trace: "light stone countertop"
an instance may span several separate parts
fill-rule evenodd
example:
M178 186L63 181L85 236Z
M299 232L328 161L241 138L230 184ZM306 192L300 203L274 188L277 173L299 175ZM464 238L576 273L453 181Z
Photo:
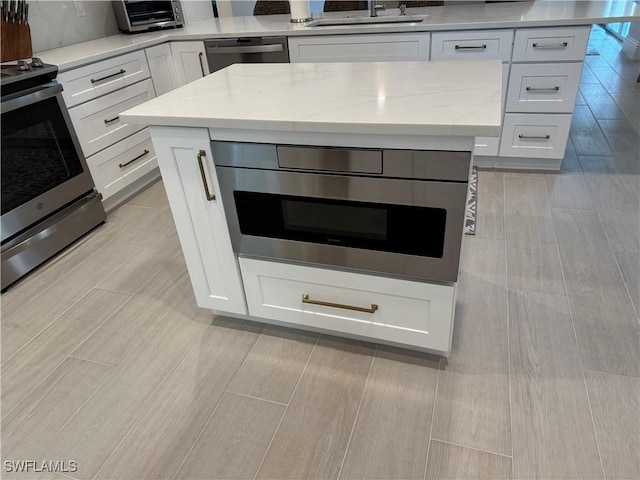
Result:
M413 32L447 30L514 28L550 26L584 25L617 21L640 21L640 5L634 2L605 0L577 1L536 0L524 2L468 5L454 5L408 9L408 15L423 19L422 23L319 27L311 28L304 25L289 23L289 15L273 15L220 18L196 23L182 28L130 35L121 34L37 53L44 61L58 66L61 72L79 66L132 51L171 41L235 37L383 33ZM324 14L328 18L338 18L351 15L366 16L367 11L353 12L339 12ZM391 9L379 15L398 16L398 9Z
M500 134L502 66L500 60L458 62L403 62L292 64L235 64L122 113L120 117L124 122L158 126L201 127L224 129L344 134L444 136L496 136Z

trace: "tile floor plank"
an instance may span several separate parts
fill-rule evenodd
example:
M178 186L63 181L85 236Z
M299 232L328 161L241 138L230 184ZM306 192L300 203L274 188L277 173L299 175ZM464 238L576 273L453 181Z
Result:
M636 315L598 216L595 212L554 209L553 214L569 299L572 311L574 324L584 368L632 376L640 378L640 326Z
M507 268L507 277L508 287L514 289L547 293L564 293L564 285L551 214L543 175L537 174L505 174L505 205Z
M430 448L426 480L461 480L465 479L482 480L507 480L512 478L511 458L507 457L432 440Z
M603 478L578 348L575 339L566 296L527 292L509 291L509 302L513 459L514 479L577 479Z
M591 371L585 371L585 375L596 432L600 448L606 479L633 479L640 478L640 379L626 377Z
M612 152L610 147L598 123L592 114L588 106L576 106L574 109L570 133L571 140L578 155L610 156Z
M225 392L262 330L263 325L218 317L212 326L206 330L201 340L155 394L146 407L146 412L129 432L97 474L95 478L132 479L146 478L161 479L171 479L176 472ZM266 450L266 444L261 452L257 452L259 462ZM206 443L206 447L211 453L211 445ZM270 439L276 427L270 431ZM187 467L195 467L189 461ZM251 475L258 469L256 464ZM203 310L203 314L208 316L209 312ZM281 410L277 422L281 418Z
M640 252L636 253L620 252L614 252L617 261L631 298L636 310L636 314L640 316Z
M106 320L129 298L128 294L110 292L106 290L94 289L37 336L24 348L2 365L2 391L1 398L3 415L10 413L33 389L64 361L69 354Z
M168 201L163 183L161 179L158 180L126 203L126 205L153 208L163 207L167 205Z
M269 479L333 479L337 478L371 365L374 351L373 345L334 337L321 337L314 351L258 473L256 478Z
M442 360L432 434L432 438L470 447L507 455L511 455L511 443L509 385L507 300L504 241L466 237L462 272L459 278L451 357Z
M233 479L244 480L253 478L267 449L286 407L282 405L238 395L227 393L212 418L205 428L201 437L187 457L183 466L176 476L175 479Z
M584 84L580 85L579 90L595 119L598 120L615 119L626 118L624 113L604 87L599 83L594 83L592 84Z
M63 426L106 379L114 368L73 358L68 358L29 394L21 404L2 420L2 460L35 459L40 451L57 433Z
M229 392L238 393L276 402L288 404L295 387L306 364L316 342L318 334L297 331L285 328L267 326L233 382L229 388Z
M426 461L438 373L439 357L380 346L376 354L340 476L339 479L423 479Z
M14 354L41 331L84 296L105 276L112 272L136 253L140 246L115 240L105 245L62 279L54 284L22 307L11 314L2 316L2 358L3 362Z
M559 173L552 173L544 174L544 179L550 206L552 208L565 208L593 210L595 207L584 179L579 160L570 140L568 142L567 149Z
M478 188L483 194L477 196L477 222L476 237L504 239L504 177L502 172L498 172L486 170L478 170Z

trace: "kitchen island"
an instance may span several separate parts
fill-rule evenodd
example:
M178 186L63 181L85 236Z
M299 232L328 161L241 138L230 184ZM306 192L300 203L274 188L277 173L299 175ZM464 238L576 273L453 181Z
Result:
M447 355L450 351L468 175L471 166L474 136L495 134L500 129L502 76L500 61L473 61L465 62L437 62L309 64L236 64L120 114L127 123L148 125L198 304L218 314L315 330L427 350ZM253 191L246 186L253 182L267 184ZM293 184L290 191L278 190L286 183ZM275 224L288 224L278 231Z

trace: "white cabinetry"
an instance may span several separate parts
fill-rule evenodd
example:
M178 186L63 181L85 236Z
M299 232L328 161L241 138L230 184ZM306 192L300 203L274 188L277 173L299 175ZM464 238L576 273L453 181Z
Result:
M233 252L221 199L216 195L219 191L217 178L210 148L208 129L152 127L152 136L169 201L196 297L198 306L218 311L245 315L247 313L237 260Z
M153 149L150 143L148 130L139 125L133 125L122 122L119 117L120 112L156 97L144 51L137 51L63 72L57 78L63 86L63 95L82 150L86 158L89 169L97 189L102 195L107 208L116 205L156 178L157 170Z
M179 85L176 69L171 49L168 43L166 43L145 49L145 52L156 94L159 96L178 87Z
M445 286L304 266L250 259L242 257L240 263L249 311L252 316L364 337L445 352L450 351L455 299L455 286Z
M429 33L424 31L419 33L335 35L288 37L289 54L291 63L319 62L359 62L382 61L408 61L429 60Z
M204 46L204 42L198 41L190 41L186 42L172 42L170 46L177 73L178 84L181 86L203 77L209 74L209 69Z

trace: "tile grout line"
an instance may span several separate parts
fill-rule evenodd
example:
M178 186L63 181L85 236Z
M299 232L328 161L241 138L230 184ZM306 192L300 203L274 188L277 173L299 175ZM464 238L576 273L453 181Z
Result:
M335 480L339 480L342 472L347 455L355 428L359 415L360 409L362 405L363 401L369 381L374 362L375 361L379 346L379 344L376 344L375 350L374 350L371 361L367 376L356 412L353 422L349 437L345 449L338 474Z
M261 460L252 479L256 479L258 474L260 471L269 451L274 440L285 417L289 407L292 401L300 383L309 364L313 354L316 350L317 346L322 335L318 335L305 364L305 365L301 372L294 388L292 392L287 405L275 430L269 443L266 448Z
M118 366L116 365L110 364L98 361L85 358L81 357L71 354L69 354L67 358L71 358L95 364L112 368L116 368Z
M436 438L432 438L431 440L442 443L467 449L498 456L511 459L513 458L512 455L508 455L475 447L473 447L449 441Z
M284 403L271 400L250 395L237 392L232 392L228 390L226 391L225 391L224 395L235 395L251 399L256 400L262 401L281 406L286 406L288 405Z
M171 478L175 479L195 446L202 436L207 425L208 425L220 406L227 393L229 388L246 362L250 354L254 349L257 343L264 332L265 326L263 325L262 329L240 365L236 371L233 377L229 382L225 391L206 420L183 458Z
M441 367L442 365L442 358L438 358L438 366L436 378L436 383L433 400L433 407L428 440L427 451L425 462L423 478L426 480L428 469L428 463L432 438L433 425L434 423L439 381Z
M600 443L595 426L595 422L588 389L586 379L582 354L575 327L574 317L568 293L568 289L566 285L566 279L562 259L560 252L555 225L555 222L552 215L552 223L558 257L560 262L560 267L562 275L564 287L567 294L567 304L576 346L577 346L578 354L582 376L584 392L585 392L590 415L592 422L592 427L598 453L599 461L601 468L602 478L606 480L606 476L602 459L602 455L600 447ZM545 191L548 199L548 190L545 181Z
M602 374L614 376L627 379L638 381L640 381L640 377L635 377L627 375L598 370L588 368L583 370L586 372L589 372Z

